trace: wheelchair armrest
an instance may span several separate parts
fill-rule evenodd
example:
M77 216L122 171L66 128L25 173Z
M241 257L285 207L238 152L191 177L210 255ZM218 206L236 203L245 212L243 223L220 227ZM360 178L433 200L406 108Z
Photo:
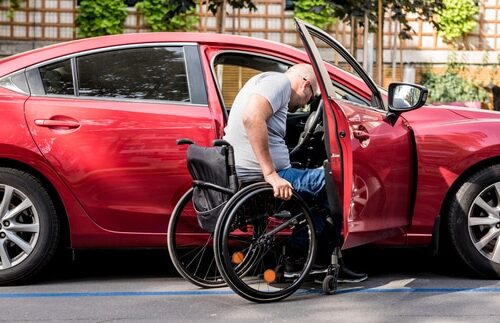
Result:
M192 144L193 144L195 143L191 140L187 138L179 138L181 139L177 139L176 142L177 145Z
M217 139L212 142L213 146L230 146L229 142L226 141L222 139Z

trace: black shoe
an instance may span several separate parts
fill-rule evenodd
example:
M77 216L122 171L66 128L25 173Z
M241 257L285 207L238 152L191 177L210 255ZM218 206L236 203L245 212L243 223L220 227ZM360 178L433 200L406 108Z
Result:
M338 282L345 283L358 283L363 281L367 279L368 278L367 274L363 273L358 273L354 272L348 268L344 265L343 264L340 268L338 278Z
M284 269L286 273L297 273L302 271L305 265L305 258L299 257L300 258L290 257L285 257L285 262L284 260L285 267Z
M326 274L328 271L329 267L328 265L314 264L313 264L309 272L310 275L321 274Z

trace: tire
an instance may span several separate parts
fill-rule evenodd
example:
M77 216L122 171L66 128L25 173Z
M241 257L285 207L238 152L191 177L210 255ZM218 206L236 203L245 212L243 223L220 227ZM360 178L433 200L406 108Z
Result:
M493 165L480 170L465 180L451 200L448 211L448 233L451 245L468 268L483 277L500 278L500 165Z
M59 245L60 235L60 222L53 203L48 193L39 180L26 172L9 168L0 168L0 285L11 285L24 283L34 280L47 266L53 258Z
M199 227L192 204L193 189L191 187L181 198L176 205L169 221L167 237L168 237L168 247L170 258L174 266L180 275L194 285L204 288L215 288L227 286L220 273L216 264L213 251L213 234L205 231ZM246 256L235 266L235 270L242 275L248 270L256 254L252 253Z
M217 268L213 254L213 234L205 232L199 227L196 219L196 215L191 203L192 199L193 189L191 188L183 195L175 207L170 219L168 227L168 248L170 257L173 264L181 276L195 285L204 288L210 288L221 287L226 285Z
M309 272L316 253L316 235L308 207L295 191L290 201L279 200L274 198L272 189L267 183L258 183L249 186L236 193L223 209L216 225L214 241L215 258L220 272L227 284L239 295L250 301L259 302L271 302L283 299L291 295L299 288ZM233 259L235 253L240 252L245 255L252 251L259 255L251 261L251 267L243 274L237 272L234 267ZM284 267L285 271L283 275L275 269ZM289 239L293 231L294 239Z
M331 295L335 293L337 289L337 282L335 281L335 277L332 275L326 275L322 283L322 289L324 294L327 295Z

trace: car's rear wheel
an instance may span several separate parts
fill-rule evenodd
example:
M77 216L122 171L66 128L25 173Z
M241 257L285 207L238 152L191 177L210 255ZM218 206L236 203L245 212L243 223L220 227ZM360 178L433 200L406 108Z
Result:
M448 230L451 243L460 257L470 269L483 276L494 278L500 277L500 165L492 165L477 172L467 178L452 198L449 209Z
M40 181L28 173L10 168L0 168L0 285L19 284L33 279L44 269L54 256L59 242L60 232L60 223L52 200Z

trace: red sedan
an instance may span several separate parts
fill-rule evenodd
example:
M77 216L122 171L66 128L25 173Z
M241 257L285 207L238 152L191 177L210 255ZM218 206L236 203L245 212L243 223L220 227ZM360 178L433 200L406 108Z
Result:
M418 104L406 100L404 94L420 88L407 85L397 85L400 102L389 107L387 93L374 85L373 81L332 37L312 28L306 46L312 59L304 52L279 43L238 36L191 33L130 34L77 40L19 54L0 61L0 106L2 125L0 129L0 284L18 284L33 279L47 266L58 248L113 248L166 247L166 233L169 216L177 201L191 184L185 164L185 148L176 146L176 138L189 137L201 146L221 137L233 97L248 78L261 71L284 71L294 63L313 62L323 81L322 94L325 104L324 122L306 108L288 116L287 141L297 165L316 168L326 158L330 159L341 197L344 216L344 249L381 240L386 243L402 245L431 245L435 241L447 239L470 268L482 275L498 277L500 268L500 113L445 107L424 107L413 109Z

